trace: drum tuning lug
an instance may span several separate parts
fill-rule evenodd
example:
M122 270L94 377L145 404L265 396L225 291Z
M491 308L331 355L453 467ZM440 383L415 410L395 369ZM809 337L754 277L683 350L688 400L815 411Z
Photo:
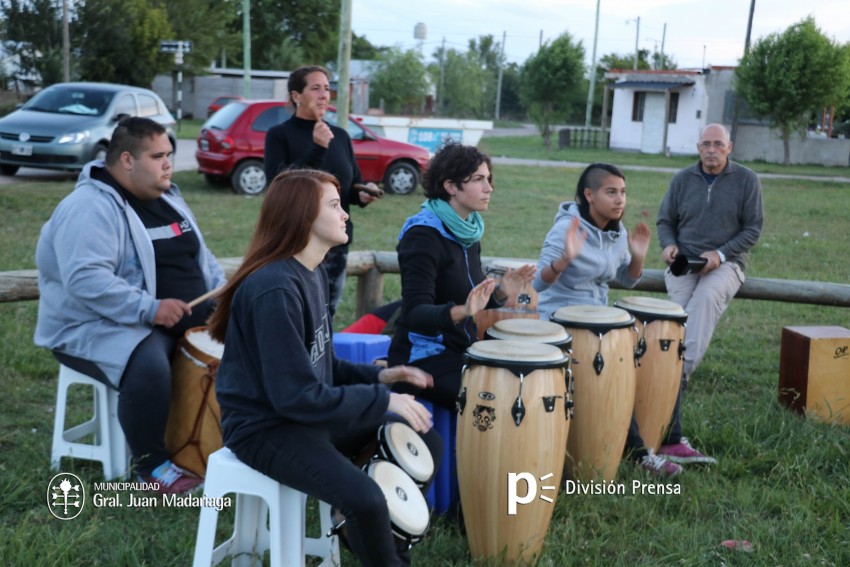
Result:
M604 367L604 360L601 354L598 351L594 359L593 366L595 371L597 375L601 374Z
M565 411L565 415L566 419L573 419L573 413L574 403L571 399L565 398L565 405L564 403Z
M466 387L463 387L459 393L456 399L456 409L460 416L462 415L465 408L466 402Z
M550 413L554 411L556 399L562 396L544 396L543 398L544 408L546 413Z
M667 352L669 350L672 340L670 339L659 339L660 347L663 352Z
M530 294L526 293L521 293L518 297L517 302L518 304L525 305L529 305L531 302L531 298Z
M638 361L643 357L646 352L647 348L645 337L641 337L638 343L636 351L636 357ZM639 366L639 363L636 365Z
M511 413L515 424L518 428L520 426L524 418L525 412L525 408L523 403L521 397L518 397L515 402L511 410Z
M683 340L680 339L678 349L678 355L680 360L683 360L686 349Z

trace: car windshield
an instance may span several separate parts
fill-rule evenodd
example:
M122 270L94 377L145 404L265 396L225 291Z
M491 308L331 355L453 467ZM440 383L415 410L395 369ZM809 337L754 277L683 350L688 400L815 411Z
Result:
M203 124L202 129L227 130L233 123L244 111L247 107L246 103L233 102L224 106L211 117Z
M347 128L348 134L352 140L362 140L368 137L367 136L364 129L351 118L349 117ZM337 115L335 111L331 110L327 110L323 118L324 121L333 125L337 125Z
M60 113L93 116L99 116L104 114L116 93L96 89L57 87L51 87L40 92L21 108L25 110L53 113Z

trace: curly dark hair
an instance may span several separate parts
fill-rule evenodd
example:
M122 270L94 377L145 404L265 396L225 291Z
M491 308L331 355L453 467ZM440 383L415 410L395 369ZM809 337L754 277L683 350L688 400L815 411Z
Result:
M449 143L442 148L432 157L422 178L422 183L426 197L430 199L441 199L449 202L450 196L444 188L444 182L449 181L460 188L461 183L468 180L482 164L486 163L491 173L488 181L492 184L492 166L490 157L483 153L473 146L467 146L457 143Z

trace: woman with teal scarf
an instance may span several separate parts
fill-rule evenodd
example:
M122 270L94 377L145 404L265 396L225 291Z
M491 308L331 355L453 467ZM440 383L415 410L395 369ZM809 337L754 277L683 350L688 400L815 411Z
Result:
M502 306L509 296L515 296L533 279L536 269L532 264L508 271L497 285L494 279L483 277L480 240L484 232L484 222L481 213L487 210L493 191L490 158L473 147L450 143L436 153L422 179L427 199L417 214L407 219L399 235L398 254L402 287L402 311L389 353L389 364L407 364L419 367L433 376L435 387L420 392L411 387L405 390L453 410L460 383L463 353L478 337L473 316L483 309Z

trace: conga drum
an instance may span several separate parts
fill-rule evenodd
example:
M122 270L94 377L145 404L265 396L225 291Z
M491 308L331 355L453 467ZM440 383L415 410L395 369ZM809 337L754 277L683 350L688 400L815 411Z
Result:
M615 307L582 305L559 308L551 317L552 321L562 325L573 338L571 367L574 381L573 400L576 408L567 445L566 465L568 473L573 479L582 481L613 480L622 457L634 405L635 390L634 327L635 319L627 312Z
M508 297L505 306L509 308L518 308L537 311L538 295L530 283L525 285L516 297ZM533 264L533 262L525 262L513 260L501 259L490 262L484 277L491 277L499 281L509 269L517 269L529 264Z
M529 282L516 297L508 297L503 307L483 310L473 316L478 329L477 339L483 339L487 330L497 321L509 319L540 319L537 310L538 295ZM517 269L530 263L503 259L499 259L490 263L485 275L500 281L508 269Z
M572 349L572 338L563 326L552 322L535 319L505 319L495 322L485 333L485 338L493 340L512 340L527 341L552 345L560 348L567 353Z
M458 405L456 448L459 491L469 546L474 558L502 559L506 564L528 564L540 552L552 515L562 474L564 452L551 448L565 446L569 429L568 414L571 406L566 377L567 355L556 346L509 340L482 340L467 349ZM528 483L518 482L523 503L509 502L509 476L523 473ZM534 480L537 497L531 494L532 486L528 479Z
M165 444L171 460L177 465L203 478L205 474L209 454L223 447L221 424L221 411L215 395L215 379L224 346L210 337L206 327L195 327L188 330L180 340L172 362L172 396L165 438Z
M644 296L621 298L613 304L635 316L638 339L635 356L637 361L634 414L642 437L646 446L657 450L667 431L680 387L684 358L684 339L687 314L681 306L673 302Z

